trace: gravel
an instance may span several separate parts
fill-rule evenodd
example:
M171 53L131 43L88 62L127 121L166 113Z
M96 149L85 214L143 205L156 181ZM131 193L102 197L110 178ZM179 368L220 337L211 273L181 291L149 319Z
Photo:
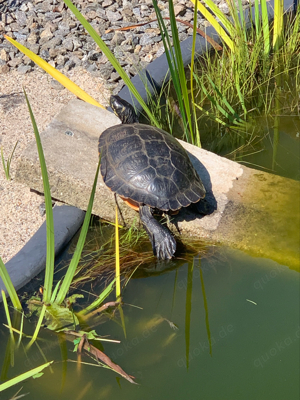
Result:
M114 93L122 87L123 83L100 50L78 22L73 14L66 6L62 0L0 0L0 73L6 73L12 70L16 70L23 75L37 68L13 46L2 37L4 33L20 42L59 70L65 72L75 68L82 67L95 76L106 80L106 87ZM120 62L127 73L131 77L153 60L164 52L163 45L160 35L157 22L150 22L157 18L151 0L73 0L73 2L104 41ZM176 16L182 20L193 23L193 4L188 0L174 0ZM191 33L191 29L185 25L178 23L180 39L184 41ZM167 0L157 2L164 17L169 17ZM124 31L118 31L114 29L143 23L148 22L148 24ZM214 0L224 12L229 12L225 0ZM209 23L199 15L198 25L203 31ZM248 5L248 0L243 0L244 5ZM165 21L170 32L169 21Z
M10 155L17 141L18 143L11 164L11 181L7 181L1 163L0 172L0 256L5 263L18 252L38 229L45 219L41 213L40 206L44 200L41 196L33 192L27 187L18 183L14 179L18 158L26 147L29 142L34 139L34 135L22 89L25 88L31 104L40 133L44 130L56 114L61 110L62 106L70 101L74 96L49 76L37 70L22 75L15 69L6 74L0 74L0 146L3 150L5 160ZM77 69L66 73L68 77L102 104L107 105L110 93L104 87L104 82L82 69Z

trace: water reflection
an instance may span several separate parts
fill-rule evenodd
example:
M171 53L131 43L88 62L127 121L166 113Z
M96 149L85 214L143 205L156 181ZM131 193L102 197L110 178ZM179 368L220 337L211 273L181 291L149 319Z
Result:
M233 398L252 399L299 399L299 273L269 260L251 257L239 251L213 248L211 253L202 258L197 257L192 262L151 275L148 270L146 279L141 279L141 271L135 275L126 288L123 307L127 337L125 338L121 324L111 320L95 327L97 333L121 340L121 344L103 343L104 352L127 372L135 377L139 385L131 385L111 371L84 364L78 369L76 364L66 360L77 360L72 344L61 341L52 332L44 332L40 346L44 355L34 346L25 357L22 347L15 354L15 367L8 366L1 379L9 378L44 362L43 357L55 360L52 371L46 371L43 377L23 383L23 393L30 392L29 399L84 399L92 396L98 399L165 399L170 398L170 392L175 400L185 398L222 399ZM7 330L1 325L0 360L3 366L8 335ZM34 327L25 321L24 332L30 334ZM91 365L91 360L86 356L82 356L82 361ZM15 390L5 392L5 399L14 394Z

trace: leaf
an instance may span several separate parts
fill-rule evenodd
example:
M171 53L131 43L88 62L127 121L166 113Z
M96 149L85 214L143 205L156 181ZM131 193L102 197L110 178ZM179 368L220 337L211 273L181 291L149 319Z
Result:
M140 104L143 108L150 120L156 127L160 127L159 123L152 114L143 99L118 61L114 55L95 30L88 22L75 6L70 0L63 0L64 2L83 26L108 59L109 61L123 80L127 86L130 91Z
M125 372L121 367L113 362L107 355L97 348L89 343L86 339L83 345L83 349L95 357L96 359L101 361L110 368L127 380L131 383L136 384L136 383L132 378L134 377L132 377Z
M25 89L23 89L29 112L34 131L40 164L44 191L46 211L46 226L47 242L46 259L46 267L45 272L44 285L43 300L45 303L50 302L51 298L53 280L54 270L55 250L54 227L52 205L52 201L49 182L47 169L42 145L40 136L34 116L26 93Z
M32 376L33 379L36 379L42 376L43 374L44 376L44 372L40 372Z
M79 237L74 254L70 263L66 274L61 285L60 289L56 298L55 303L60 304L63 302L68 292L77 268L81 255L85 241L89 226L90 219L92 211L93 203L97 184L101 158L99 158L98 164L91 193L86 213Z
M67 298L68 305L69 304L75 304L77 301L77 299L84 298L84 295L80 294L76 294L76 293Z
M20 311L22 311L22 307L19 299L10 277L5 266L0 256L0 276L2 280L10 298L12 302L14 307Z
M49 366L54 362L52 361L49 362L44 364L40 366L22 374L2 384L0 384L0 392L9 388L14 385L18 384L23 381L31 377L32 377L40 372L44 369Z
M58 332L66 330L78 325L78 319L74 313L70 310L55 303L47 307L47 312L45 316L46 321L47 329L52 330Z
M197 1L198 5L198 9L203 15L211 24L224 42L225 42L232 51L234 51L234 43L230 37L209 11L205 8L203 4L201 4L199 0L190 0L194 3ZM219 13L222 14L222 13L218 8ZM220 17L220 15L217 16Z
M94 302L84 309L77 313L79 316L83 316L89 313L95 309L95 308L99 307L102 302L106 299L113 290L113 287L115 283L115 277L114 280L108 285Z
M55 79L76 96L82 100L93 105L104 109L105 108L90 96L78 86L68 78L49 64L40 57L13 39L6 35L3 36L12 44L44 70Z

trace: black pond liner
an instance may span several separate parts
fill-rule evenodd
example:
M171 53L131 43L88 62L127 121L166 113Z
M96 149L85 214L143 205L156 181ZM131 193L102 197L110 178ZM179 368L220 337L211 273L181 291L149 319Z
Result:
M45 268L46 254L46 223L44 223L29 241L11 260L6 263L6 267L16 290L21 288ZM131 79L131 81L147 104L149 96L159 92L162 87L170 78L168 63L165 54L162 54L137 75ZM81 226L85 213L81 210L74 207L64 205L53 209L55 232L55 252L56 256L63 250ZM187 66L191 61L192 37L190 37L181 43L181 49L184 66ZM212 46L203 38L197 34L196 41L195 54L198 56L208 51L212 50ZM119 96L134 106L138 112L143 111L141 107L131 94L126 86L119 92ZM295 12L298 5L298 0L284 0L284 12ZM246 26L250 26L251 23L250 12L252 12L252 21L255 22L254 13L254 6L244 11ZM209 26L206 30L206 34L212 38L220 45L221 40L213 27ZM267 6L269 21L272 21L274 17L274 0L267 2ZM0 289L6 291L1 278L0 279ZM0 303L3 298L0 295Z

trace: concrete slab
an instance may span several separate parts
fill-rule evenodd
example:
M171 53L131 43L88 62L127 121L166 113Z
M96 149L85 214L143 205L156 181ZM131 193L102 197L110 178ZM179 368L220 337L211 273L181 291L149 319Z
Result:
M217 210L211 215L203 217L184 211L174 218L170 227L175 233L179 230L183 240L190 236L232 246L250 252L254 255L269 258L299 270L300 186L298 182L248 168L204 150L183 142L181 142L186 149L206 188L208 199L217 205ZM98 161L97 146L98 137L106 128L120 123L117 117L106 111L74 99L65 107L41 135L53 198L82 209L86 209ZM39 162L35 142L32 142L26 149L19 161L16 179L38 191L43 192ZM93 213L108 221L115 221L115 198L100 177L93 209ZM122 201L118 200L121 214L120 223L130 224L136 216L136 212L128 208Z

